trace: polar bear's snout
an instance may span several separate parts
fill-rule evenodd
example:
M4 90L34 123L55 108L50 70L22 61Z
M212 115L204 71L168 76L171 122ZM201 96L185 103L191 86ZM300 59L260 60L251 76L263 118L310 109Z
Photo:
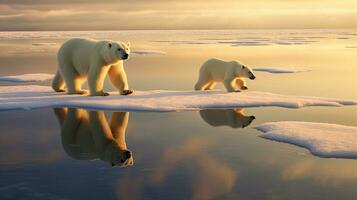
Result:
M129 57L128 51L127 53L124 49L119 48L118 50L119 54L119 58L122 60L127 60Z
M127 151L124 151L125 158L127 159L131 158L132 154L130 151L126 150Z
M125 53L122 57L123 60L125 60L129 58L129 54Z
M254 74L251 72L249 72L249 79L254 80L256 78Z

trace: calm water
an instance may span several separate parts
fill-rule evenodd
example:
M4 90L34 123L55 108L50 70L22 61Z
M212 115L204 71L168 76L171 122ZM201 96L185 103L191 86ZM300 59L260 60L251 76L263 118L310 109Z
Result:
M0 199L192 199L357 199L357 160L347 159L320 158L312 155L306 149L287 144L261 139L254 126L265 122L291 120L331 123L357 126L357 106L347 107L314 107L298 109L272 108L238 108L234 110L211 110L171 113L93 111L69 108L44 109L29 111L0 112ZM75 37L109 38L131 42L134 49L164 51L165 55L134 55L125 65L131 87L135 90L161 89L190 90L196 80L199 66L205 59L212 57L238 60L253 67L299 67L313 70L305 73L275 75L266 73L257 73L256 81L248 81L249 90L267 91L284 94L303 95L357 99L356 77L357 30L318 30L248 31L168 31L92 32L35 32L0 33L0 48L5 50L0 52L0 75L9 75L40 72L52 73L56 70L55 54L59 45L68 38ZM112 87L107 83L107 91Z

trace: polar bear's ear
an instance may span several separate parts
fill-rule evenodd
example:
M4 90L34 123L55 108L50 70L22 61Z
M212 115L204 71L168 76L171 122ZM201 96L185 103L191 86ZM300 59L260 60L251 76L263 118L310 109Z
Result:
M242 65L242 69L246 68L244 67L246 66Z
M131 46L130 42L127 42L126 46L127 45L129 48Z
M109 42L108 47L111 48L112 46L111 42L110 44Z

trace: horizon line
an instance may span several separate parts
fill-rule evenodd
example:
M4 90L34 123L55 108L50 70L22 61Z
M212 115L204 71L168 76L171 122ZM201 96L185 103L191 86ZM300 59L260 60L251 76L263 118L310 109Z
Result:
M182 31L186 30L197 31L218 30L357 30L357 28L353 27L355 28L236 28L215 28L209 29L211 28L203 29L189 29L191 28L184 29L186 28L180 29L80 29L76 30L62 29L55 30L51 29L46 30L38 29L28 30L24 29L10 30L0 30L0 32L36 32L45 31L49 32L62 31Z

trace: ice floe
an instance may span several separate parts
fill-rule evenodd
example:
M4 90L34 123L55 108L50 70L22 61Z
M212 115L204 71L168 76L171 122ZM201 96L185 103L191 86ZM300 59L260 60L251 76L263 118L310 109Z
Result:
M166 52L157 50L134 50L132 51L131 52L131 53L141 55L166 55Z
M41 73L35 73L33 74L27 74L8 76L0 76L0 82L25 83L38 82L47 81L53 79L54 75L53 74ZM259 72L267 72L275 74L290 73L307 72L311 70L305 69L285 68L255 68L252 70ZM165 55L166 53L167 52L152 50L137 50L132 52L135 54L142 55Z
M49 86L29 85L19 85L15 86L0 86L0 110L34 109L38 108L59 107L74 107L91 109L112 110L139 111L155 111L162 112L223 108L250 107L261 107L272 106L290 108L298 108L306 106L332 106L357 105L357 101L339 100L338 99L314 97L292 96L276 94L266 92L248 91L232 93L228 93L223 91L168 91L164 90L142 91L134 91L134 95L124 96L118 95L118 92L111 92L111 95L106 97L94 97L82 95L68 95L64 93L55 93Z
M312 70L306 69L300 68L302 69L296 68L254 68L253 70L257 72L266 72L279 74L284 73L292 73L307 72Z
M357 127L346 126L342 125L323 123L304 122L294 121L283 121L279 122L275 122L265 123L256 127L258 130L263 132L261 137L272 140L289 143L309 149L312 154L323 157L348 158L357 158Z
M49 80L53 79L54 75L53 74L41 73L35 73L31 74L27 74L10 76L0 76L0 82L8 82L21 83L36 82L40 82Z

